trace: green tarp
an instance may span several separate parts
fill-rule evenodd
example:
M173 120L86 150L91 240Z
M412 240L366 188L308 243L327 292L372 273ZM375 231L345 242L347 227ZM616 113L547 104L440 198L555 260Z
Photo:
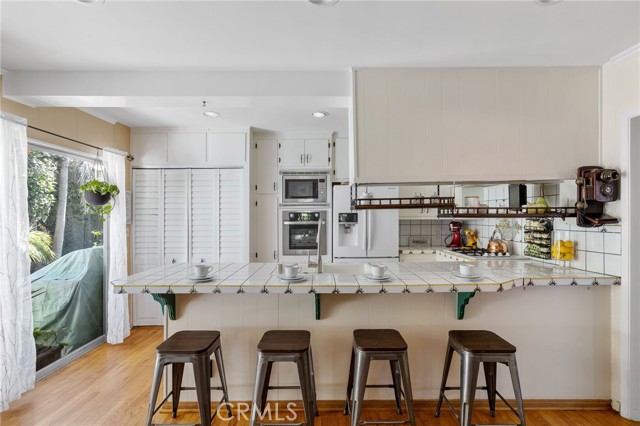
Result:
M100 336L104 333L103 322L103 299L104 295L103 276L103 247L96 247L87 249L77 250L66 255L37 271L31 275L32 283L34 326L42 330L53 331L57 333L57 342L67 344L63 354L70 352L78 348Z

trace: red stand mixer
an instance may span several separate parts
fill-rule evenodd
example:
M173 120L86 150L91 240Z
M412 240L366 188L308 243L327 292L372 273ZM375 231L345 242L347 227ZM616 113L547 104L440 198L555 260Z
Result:
M452 233L447 237L445 239L445 243L447 246L447 248L459 248L463 246L462 237L460 230L462 229L463 225L461 222L455 221L451 221L449 224L449 229ZM447 239L451 239L449 243L447 244Z

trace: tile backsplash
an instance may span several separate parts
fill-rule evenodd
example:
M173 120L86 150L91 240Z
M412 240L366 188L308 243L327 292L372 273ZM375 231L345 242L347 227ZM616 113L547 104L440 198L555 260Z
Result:
M582 228L577 226L574 218L561 219L557 217L554 221L553 239L572 240L575 248L574 259L567 262L569 266L590 271L620 276L622 246L621 237L621 227L617 225L609 225L598 228ZM450 220L400 220L400 247L417 247L421 246L442 247L446 246L445 240L450 234L448 227ZM525 244L524 239L525 218L506 219L485 218L463 221L463 229L471 228L475 230L479 240L479 247L486 247L493 232L499 223L505 231L503 239L507 241L510 252L517 255L524 255ZM575 201L571 199L571 194L567 194L567 188L557 184L527 184L527 201L533 203L544 194L549 205L560 207L573 205ZM509 196L508 185L503 184L483 187L480 192L483 196L482 203L492 207L509 207ZM551 259L542 262L559 264L563 261Z

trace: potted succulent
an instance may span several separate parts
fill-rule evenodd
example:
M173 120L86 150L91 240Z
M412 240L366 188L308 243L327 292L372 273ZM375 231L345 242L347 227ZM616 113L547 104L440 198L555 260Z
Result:
M115 202L115 196L119 194L120 191L117 185L110 184L107 182L94 179L81 185L81 189L84 193L85 206L91 214L95 214L100 216L101 221L105 222L105 216L109 214L113 209Z

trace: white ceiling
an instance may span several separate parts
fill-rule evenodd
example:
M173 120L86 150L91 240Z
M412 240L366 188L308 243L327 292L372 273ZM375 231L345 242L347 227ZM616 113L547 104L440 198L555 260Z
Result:
M349 70L354 67L457 67L601 65L620 52L640 42L640 1L569 1L543 6L531 0L493 1L342 1L331 7L315 6L304 0L278 1L107 1L102 5L85 5L72 0L36 2L3 0L1 4L1 68L5 70L4 95L31 105L77 106L107 119L135 127L230 127L251 126L271 130L315 130L346 131L349 100ZM134 88L158 72L170 78L167 85L150 85L144 101ZM308 71L333 71L332 77L320 94L312 78L297 78ZM203 120L200 104L206 98L211 109L220 111L223 117ZM232 77L235 71L251 72L250 93ZM278 71L285 82L271 88L271 77L262 78L263 71ZM88 83L98 71L118 72L117 78L94 80L94 85ZM329 119L312 120L309 113L318 109L330 111ZM86 82L77 87L59 82L73 75ZM58 71L49 79L42 73L26 73L22 71ZM334 78L337 70L343 77Z

